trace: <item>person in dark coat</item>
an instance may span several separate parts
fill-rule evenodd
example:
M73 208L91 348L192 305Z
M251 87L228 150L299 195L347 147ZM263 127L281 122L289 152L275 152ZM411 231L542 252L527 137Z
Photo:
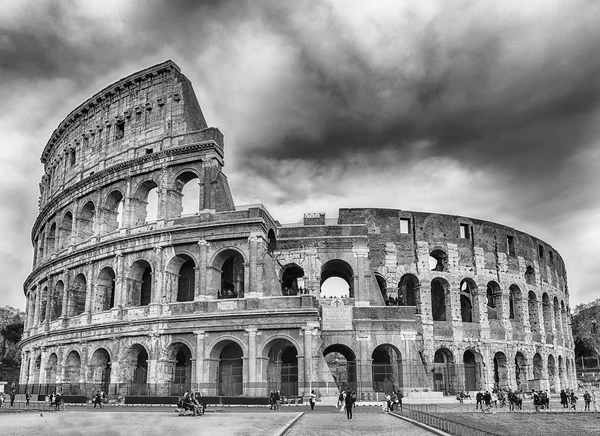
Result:
M31 395L27 390L25 395L26 401L26 406L29 406L30 404Z
M9 394L10 398L10 406L13 407L14 407L14 403L16 395L16 393L14 389L12 390L11 390Z
M576 410L576 405L578 397L576 396L574 391L572 391L570 396L571 408L572 409Z
M353 390L351 393L349 390L345 398L345 407L348 419L348 420L352 420L353 416L353 410L354 404L356 400L356 394Z
M476 409L481 408L482 408L483 394L481 390L476 394Z
M560 402L562 406L563 404L563 408L568 408L568 405L567 394L563 388L560 393Z

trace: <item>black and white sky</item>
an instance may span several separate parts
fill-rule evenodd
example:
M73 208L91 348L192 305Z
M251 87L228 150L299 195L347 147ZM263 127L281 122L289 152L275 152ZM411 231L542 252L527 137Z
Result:
M207 121L226 135L226 172L237 204L262 202L280 222L298 222L304 212L325 212L335 218L340 207L383 207L461 215L502 223L546 240L565 258L572 306L599 298L597 253L600 245L600 2L595 0L411 1L390 0L348 1L319 0L261 1L20 1L0 3L0 305L25 306L22 283L31 270L32 258L30 231L37 214L38 185L43 171L39 156L53 130L71 110L105 86L129 74L168 59L177 63L193 84Z

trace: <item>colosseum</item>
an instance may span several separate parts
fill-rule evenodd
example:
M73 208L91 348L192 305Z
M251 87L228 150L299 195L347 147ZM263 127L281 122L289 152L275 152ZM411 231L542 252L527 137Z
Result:
M560 390L576 383L565 266L558 252L546 242L507 226L471 218L393 209L340 209L337 219L309 211L297 223L281 224L261 204L235 205L224 172L225 138L218 128L208 126L190 82L170 60L119 80L82 103L59 124L41 154L45 171L40 184L39 214L31 232L34 249L33 270L24 283L27 307L19 390L42 394L61 388L66 396L88 395L98 388L123 401L173 396L191 387L223 401L250 401L277 389L287 399L300 399L315 388L320 398L335 396L339 387L354 388L362 400L396 387L408 398L429 398L492 387Z

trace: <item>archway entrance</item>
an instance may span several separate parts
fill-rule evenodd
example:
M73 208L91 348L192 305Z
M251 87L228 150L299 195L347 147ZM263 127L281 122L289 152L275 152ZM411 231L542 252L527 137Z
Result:
M101 348L96 350L92 356L90 364L90 379L95 386L107 392L109 391L110 382L111 366L110 357L106 349Z
M335 344L326 348L323 353L326 362L330 370L334 380L339 390L346 389L357 390L357 377L356 358L354 352L347 346L340 344Z
M526 369L527 365L526 359L521 352L517 352L515 358L515 379L517 387L517 390L521 389L521 385L525 383L527 379Z
M174 358L173 365L171 372L171 395L181 396L187 390L191 389L192 364L191 360L192 354L190 350L186 345L178 343L173 345L171 348L171 358Z
M298 396L298 365L297 350L288 340L278 339L273 342L268 352L267 379L268 391L275 390L279 390L281 395L285 397L294 396Z
M79 392L79 385L81 377L81 361L79 353L76 351L71 351L67 357L64 371L63 384L63 390L68 393L77 395Z
M494 357L494 382L496 388L509 388L508 373L508 367L506 355L502 352L497 352Z
M434 362L432 371L433 373L433 391L443 392L446 395L454 394L456 389L456 377L453 359L451 352L444 348L437 350L434 356Z
M56 384L57 373L58 361L56 353L52 353L48 359L45 370L46 372L46 379L45 377L46 382L50 387Z
M321 269L320 294L320 298L339 297L354 298L354 274L351 266L346 262L340 259L334 259L325 263Z
M126 353L126 355L122 363L124 374L124 379L129 381L130 385L128 391L129 395L148 395L148 387L147 383L148 377L148 354L145 348L139 344L134 344Z
M243 353L241 348L236 342L230 342L221 349L219 357L218 380L218 394L222 396L239 396L243 394Z
M479 377L478 364L477 366L476 358L473 352L469 350L466 350L463 356L464 372L464 389L467 391L475 391L480 387Z
M382 344L375 348L372 354L372 381L374 391L383 392L390 392L397 389L402 389L403 385L401 359L401 354L396 348L388 344Z

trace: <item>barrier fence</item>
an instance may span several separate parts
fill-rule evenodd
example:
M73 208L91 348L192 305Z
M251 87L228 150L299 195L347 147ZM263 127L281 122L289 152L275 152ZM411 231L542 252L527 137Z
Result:
M455 421L451 420L446 417L442 417L417 410L415 410L411 407L405 407L405 413L410 418L414 420L454 435L459 436L503 436L496 433L490 432Z

